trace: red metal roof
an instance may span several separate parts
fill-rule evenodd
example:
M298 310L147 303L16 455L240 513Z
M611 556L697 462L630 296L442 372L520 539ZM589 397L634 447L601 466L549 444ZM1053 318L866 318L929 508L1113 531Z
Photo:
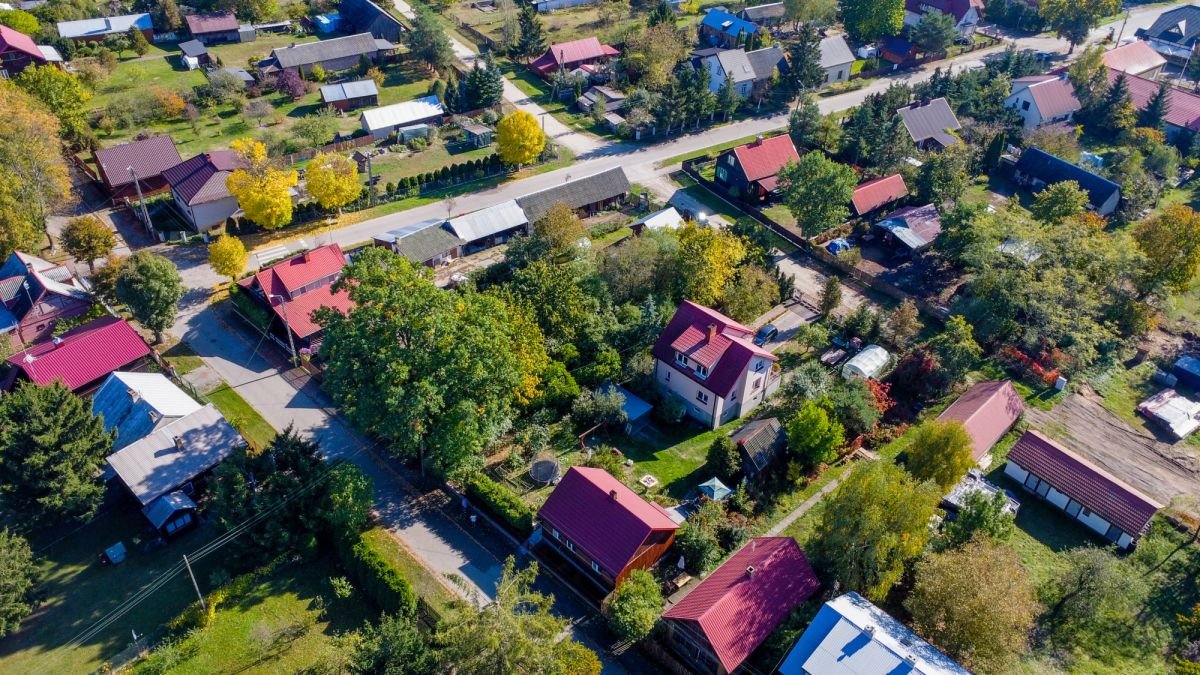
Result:
M335 243L316 248L283 261L262 270L255 274L255 282L264 293L286 295L290 300L298 298L296 292L316 282L337 275L346 264L345 257L339 245Z
M186 203L190 205L218 200L230 196L226 183L227 176L241 165L241 161L235 152L226 150L218 150L199 154L161 172L164 178Z
M45 386L59 379L73 392L150 354L149 348L128 323L118 317L106 316L81 325L62 335L58 344L51 342L41 343L8 358L8 362L22 369L32 382Z
M539 510L539 516L572 542L577 548L597 562L604 570L616 577L623 571L652 532L664 530L675 531L678 526L661 507L644 500L623 483L604 470L599 468L571 467Z
M597 37L593 36L568 42L553 44L548 48L547 52L532 63L530 67L540 72L545 73L560 67L565 67L582 62L609 57L617 56L621 53L611 46L600 43Z
M40 62L45 63L45 57L37 47L32 38L7 26L0 25L0 53L10 49L22 52Z
M303 339L308 338L323 330L311 317L314 311L322 307L333 308L346 315L355 305L345 290L334 294L331 283L297 297L286 302L286 320L296 337ZM285 308L280 300L272 301L272 308L283 322Z
M972 386L938 417L938 421L957 420L963 424L973 443L973 459L978 463L1024 412L1024 403L1010 381L979 382Z
M1008 454L1008 459L1045 481L1058 490L1129 534L1135 536L1141 533L1162 505L1080 456L1063 447L1036 431L1027 431Z
M757 181L777 174L788 161L795 162L799 160L799 155L789 135L782 135L755 141L732 149L748 181Z
M852 204L857 215L863 215L908 195L907 187L901 174L893 174L893 175L874 179L863 183L855 188L852 200Z
M108 148L95 150L94 155L100 176L107 186L115 188L129 184L134 180L128 169L132 167L139 179L143 181L160 176L167 170L180 164L182 159L171 136L163 135L134 141Z
M689 301L684 301L661 334L652 351L655 357L723 398L728 395L755 355L774 361L779 360L775 355L753 344L751 329L714 310ZM692 369L679 366L674 362L677 351L709 368L708 378L699 378ZM715 334L709 340L709 326L715 326Z
M189 32L194 36L209 33L235 31L239 30L239 24L235 15L231 11L222 13L212 13L189 15L185 17Z
M1177 127L1194 131L1200 129L1200 96L1172 87L1168 86L1167 109L1164 117L1166 122ZM1133 103L1136 109L1140 110L1146 107L1159 90L1160 83L1140 77L1127 74L1125 76ZM1121 74L1109 68L1108 79L1110 85Z
M759 537L751 540L681 600L663 614L664 619L697 622L727 672L733 672L773 632L789 613L818 591L820 583L806 558L792 537Z
M1139 75L1155 68L1160 68L1166 64L1166 60L1146 42L1139 40L1115 48L1103 53L1102 58L1103 64L1111 69L1130 74Z

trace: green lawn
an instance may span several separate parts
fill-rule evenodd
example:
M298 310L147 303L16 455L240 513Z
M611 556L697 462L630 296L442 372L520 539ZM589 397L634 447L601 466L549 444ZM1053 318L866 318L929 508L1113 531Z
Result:
M178 575L94 637L71 650L64 646L181 560L181 554L192 552L216 536L210 527L201 527L162 547L142 553L147 523L132 501L122 500L119 506L76 530L62 529L53 534L43 530L30 540L37 554L41 581L35 592L43 599L33 614L23 622L19 631L0 640L0 673L85 673L99 670L102 664L115 658L131 644L131 630L141 635L156 632L196 598L186 574ZM96 558L105 548L122 541L128 549L127 561L115 566L101 566ZM220 556L212 556L194 565L198 579L203 583Z
M628 227L623 227L614 231L596 238L592 239L592 247L596 250L601 250L616 244L631 236L633 232L632 228Z
M413 153L405 151L385 154L372 160L372 169L375 175L380 176L382 183L394 182L406 177L418 175L457 163L462 163L489 156L496 151L494 146L475 148L454 143L452 152L445 139L437 138L426 149Z
M786 227L796 227L796 219L788 207L781 204L775 204L761 210L765 215L776 222Z
M650 474L659 480L659 489L676 499L681 498L691 489L711 476L704 469L708 450L714 440L722 435L726 435L745 421L735 420L715 430L701 431L697 425L685 419L679 426L672 428L648 426L635 437L621 435L612 439L610 443L635 463L629 480L636 482L643 474Z
M223 385L205 395L221 413L254 448L260 450L270 444L277 432L255 409L246 402L236 390L227 385Z
M203 365L203 361L185 342L179 342L165 351L162 355L166 361L174 366L176 374L183 375L189 373L197 369Z
M376 549L385 555L389 563L399 570L404 578L412 584L417 594L440 614L443 620L450 619L466 605L465 601L453 592L426 567L414 557L410 551L399 543L394 536L382 528L377 527L363 534L364 539L371 539L376 545Z
M336 599L328 579L342 575L328 556L317 561L284 565L253 587L247 595L219 607L213 623L188 635L170 649L159 652L133 667L134 673L157 673L166 671L179 674L262 672L316 672L334 661L336 633L359 628L373 613L358 589L347 599Z

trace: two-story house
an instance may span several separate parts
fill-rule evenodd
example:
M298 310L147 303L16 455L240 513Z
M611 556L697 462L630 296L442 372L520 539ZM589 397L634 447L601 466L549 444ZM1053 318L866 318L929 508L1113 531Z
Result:
M688 414L713 429L724 423L743 416L763 401L779 387L780 377L776 365L778 357L753 343L753 330L716 311L684 300L652 349L655 360L655 378L661 390L679 397L685 402Z
M231 173L242 165L236 152L225 150L215 150L202 153L162 171L161 175L170 188L175 205L196 232L203 233L218 229L240 209L237 200L228 189L226 182Z
M81 282L67 266L50 262L26 253L13 252L0 268L0 340L7 339L14 348L20 349L21 345L37 343L51 338L56 322L76 317L88 311L92 304L92 298Z
M958 35L963 37L970 36L975 30L980 20L984 5L983 0L906 0L905 4L904 25L910 27L919 25L927 14L931 12L939 12L950 15L954 22Z
M1060 75L1048 74L1023 77L1013 80L1011 94L1005 99L1005 106L1016 111L1023 120L1023 125L1026 130L1035 129L1044 125L1070 121L1081 106L1075 94L1073 86L1064 73Z
M723 50L704 57L703 66L708 71L710 91L717 93L725 86L726 80L732 80L734 89L740 98L757 98L766 94L776 73L787 71L787 62L781 47L775 46L747 52L741 48Z
M787 163L799 161L799 155L789 135L784 134L769 138L760 137L753 142L727 150L718 157L714 172L715 182L734 196L751 203L765 201L778 187L777 175Z
M603 592L613 591L634 569L649 569L665 554L673 542L678 526L662 507L644 500L627 486L603 469L576 466L569 469L538 512L540 524L535 538L544 542Z

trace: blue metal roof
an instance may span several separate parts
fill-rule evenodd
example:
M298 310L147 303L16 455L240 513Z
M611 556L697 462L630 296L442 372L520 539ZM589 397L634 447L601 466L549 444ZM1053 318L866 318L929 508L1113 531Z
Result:
M758 26L752 22L740 18L720 8L711 9L701 21L701 25L720 31L732 37L736 37L743 32L747 35L753 34L758 30Z

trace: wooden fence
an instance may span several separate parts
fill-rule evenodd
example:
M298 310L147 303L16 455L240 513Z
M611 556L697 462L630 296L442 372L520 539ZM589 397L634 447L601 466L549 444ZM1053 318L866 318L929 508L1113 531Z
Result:
M294 164L312 159L317 153L327 153L342 152L373 144L376 139L368 133L362 136L329 144L316 149L312 148L282 156L281 161L288 165Z
M683 161L682 167L685 174L716 195L745 213L751 218L819 261L844 275L850 276L872 289L897 300L912 300L921 311L942 323L949 318L949 310L945 307L939 306L911 294L888 282L839 260L822 247L813 245L808 239L776 222L757 208L729 195L719 186L701 175L695 166L711 161L707 156Z

